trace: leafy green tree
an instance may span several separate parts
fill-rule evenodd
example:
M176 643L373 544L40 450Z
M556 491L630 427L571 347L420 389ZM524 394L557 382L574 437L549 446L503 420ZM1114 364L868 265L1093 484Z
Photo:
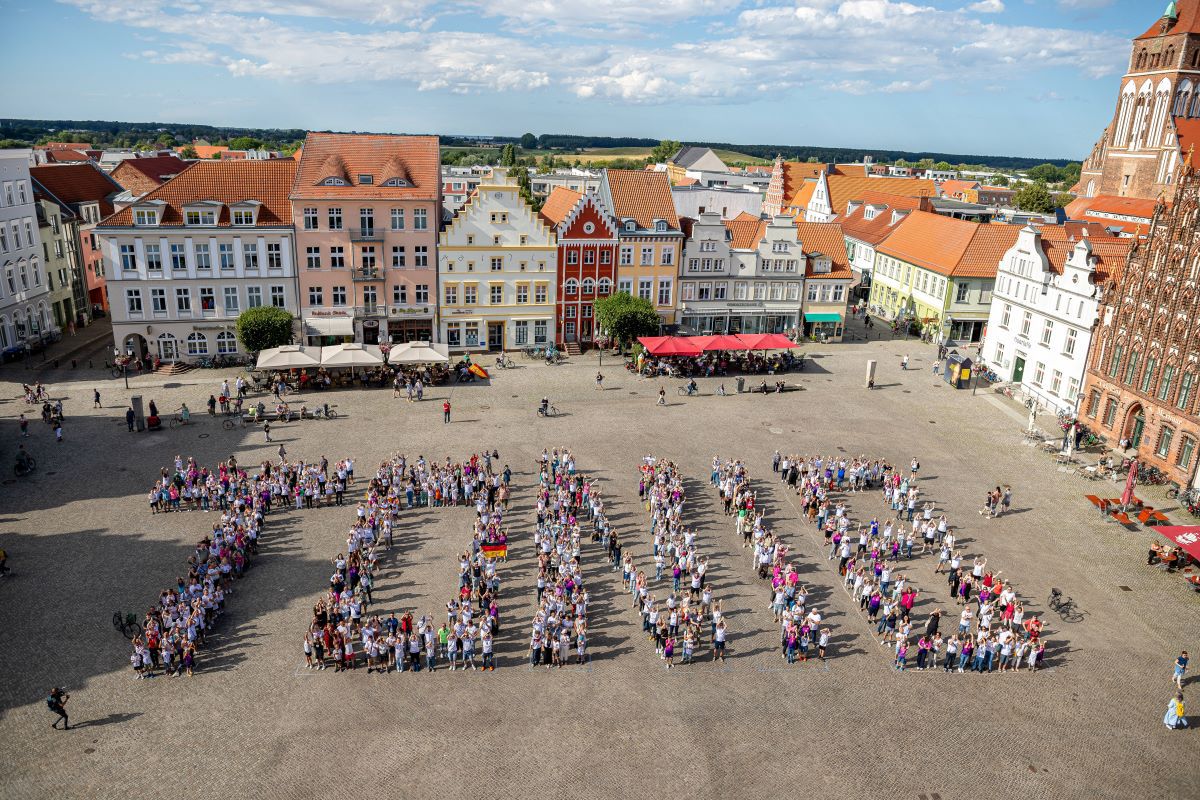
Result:
M262 148L263 144L262 140L247 136L240 136L230 140L228 145L231 150L254 150Z
M522 149L527 150L537 149L537 138L534 134L526 132L521 138L519 142Z
M952 166L949 162L943 161L939 161L934 165L934 169L941 171L949 171L954 170Z
M505 144L501 150L500 160L499 162L501 166L511 167L516 165L517 161L515 145L509 144Z
M679 141L669 140L661 140L659 144L650 150L649 160L654 163L666 162L680 150L682 146Z
M1075 199L1074 195L1068 192L1059 192L1052 195L1052 201L1055 208L1064 208L1068 205Z
M638 337L656 335L660 328L661 321L653 305L646 299L632 296L629 292L617 292L595 302L595 315L598 327L619 343L624 348Z
M816 156L809 156L806 160L807 163L819 163L820 159Z
M1029 169L1026 173L1029 178L1035 181L1039 181L1045 183L1054 183L1063 180L1063 175L1059 168L1054 165L1049 163L1045 163Z
M1034 181L1024 185L1015 194L1013 204L1021 210L1039 213L1047 213L1054 210L1054 201L1044 183Z
M197 159L199 156L194 146L190 144L184 146L180 152L180 156L185 159Z
M988 178L987 183L990 185L1001 187L1006 187L1010 186L1010 179L1006 176L999 173Z
M256 352L290 343L292 339L293 315L285 309L273 306L260 306L248 309L239 315L236 324L238 338L247 352Z
M916 167L920 169L934 169L934 163L933 159L929 158L924 158L917 161Z

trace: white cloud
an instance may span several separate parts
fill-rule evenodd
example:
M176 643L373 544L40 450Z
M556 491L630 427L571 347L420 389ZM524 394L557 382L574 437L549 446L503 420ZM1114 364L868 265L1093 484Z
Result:
M967 9L976 13L984 14L1001 13L1005 11L1005 6L1002 0L980 0L966 7Z
M1064 8L1071 9L1095 9L1104 8L1113 5L1116 0L1059 0L1059 5Z
M452 7L429 0L385 0L370 5L353 0L266 0L249 13L230 0L58 0L80 8L95 19L124 25L150 38L139 57L156 62L216 65L239 77L326 84L393 81L428 91L513 93L561 86L580 98L640 104L677 101L731 103L781 95L805 84L851 94L921 92L941 86L976 88L1002 74L1007 82L1050 67L1094 76L1111 73L1125 61L1128 44L1122 39L1102 34L983 21L969 13L892 0L796 0L794 5L764 5L761 0L614 0L607 5L551 0L465 0ZM486 30L463 30L463 9L500 22ZM637 38L612 35L632 20L644 29ZM981 0L973 6L1002 7L1002 0ZM371 26L339 26L338 19Z

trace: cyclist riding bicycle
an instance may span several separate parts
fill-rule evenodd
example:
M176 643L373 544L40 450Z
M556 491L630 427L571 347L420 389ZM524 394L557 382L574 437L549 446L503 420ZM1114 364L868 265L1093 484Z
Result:
M537 413L542 416L546 416L548 412L550 403L549 399L547 397L543 397L541 400L540 406Z
M190 421L190 411L185 402L180 407L180 414L182 422L186 424Z
M18 446L18 452L16 456L16 463L19 468L23 470L28 470L31 466L31 459L23 444Z
M698 394L698 385L695 379L693 378L689 380L686 386L686 390L688 395L694 395Z

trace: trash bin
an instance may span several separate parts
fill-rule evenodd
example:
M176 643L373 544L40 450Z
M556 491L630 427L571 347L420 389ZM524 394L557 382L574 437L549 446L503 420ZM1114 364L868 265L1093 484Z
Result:
M736 388L736 392L740 394L744 392L744 387L745 377L740 376L735 379Z
M953 352L947 356L943 379L954 388L959 389L969 388L973 369L973 361L964 355Z

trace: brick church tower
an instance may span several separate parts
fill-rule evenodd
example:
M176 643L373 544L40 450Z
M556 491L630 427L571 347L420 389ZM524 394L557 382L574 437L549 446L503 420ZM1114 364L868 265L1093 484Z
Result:
M1148 238L1136 245L1124 269L1104 289L1100 324L1096 327L1090 350L1080 418L1103 432L1112 447L1125 439L1143 462L1159 468L1181 487L1200 485L1200 312L1200 175L1185 161L1174 188L1174 202L1169 208L1159 202Z
M1200 0L1171 1L1161 17L1144 33L1134 39L1127 72L1121 81L1115 111L1103 134L1083 164L1081 178L1075 190L1082 196L1105 195L1170 201L1174 195L1177 168L1200 137Z

